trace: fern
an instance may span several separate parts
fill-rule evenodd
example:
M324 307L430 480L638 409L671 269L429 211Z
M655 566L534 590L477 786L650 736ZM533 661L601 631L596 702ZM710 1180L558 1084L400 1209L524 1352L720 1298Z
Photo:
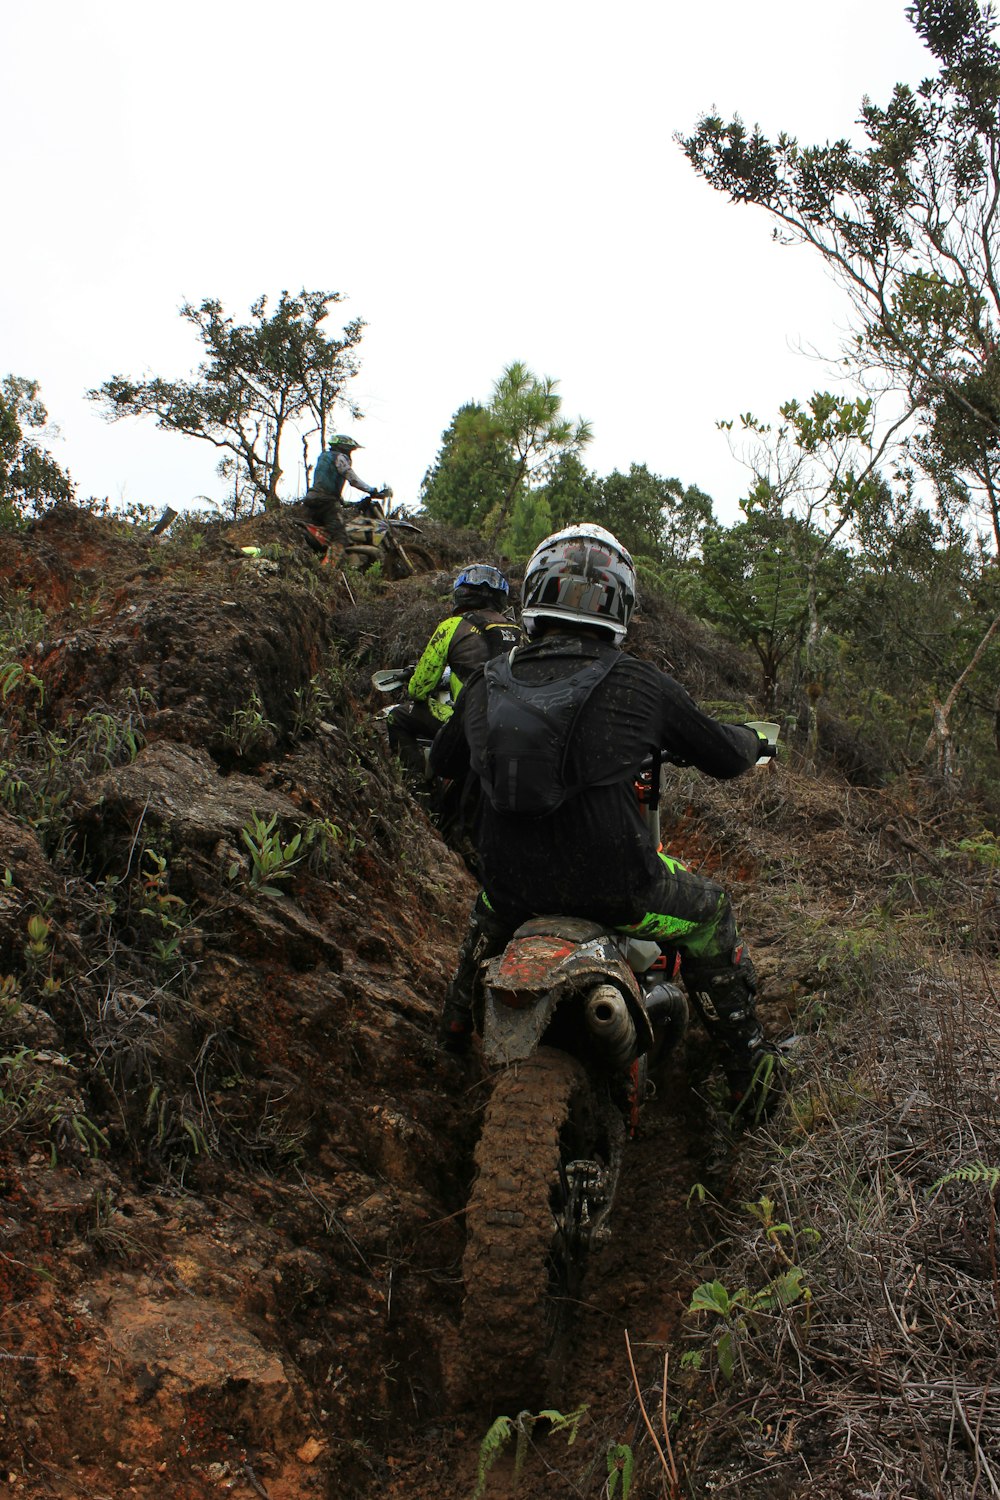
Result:
M566 1415L554 1409L546 1409L534 1414L526 1410L520 1412L516 1419L503 1415L497 1417L485 1435L480 1445L476 1488L470 1500L480 1500L484 1493L488 1474L511 1439L515 1437L514 1478L514 1490L518 1488L527 1455L531 1433L536 1423L545 1421L553 1434L565 1434L568 1445L572 1445L576 1438L580 1424L588 1408L583 1406Z
M978 1160L959 1167L938 1179L927 1192L932 1193L944 1186L954 1182L960 1182L987 1185L991 1192L995 1192L1000 1184L1000 1167L986 1165L983 1161Z

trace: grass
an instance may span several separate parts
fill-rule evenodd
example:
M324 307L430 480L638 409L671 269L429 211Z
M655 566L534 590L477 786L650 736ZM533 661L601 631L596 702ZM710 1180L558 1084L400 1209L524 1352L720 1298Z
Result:
M1000 1134L1000 1045L995 1024L996 996L971 969L943 972L873 943L840 944L839 983L822 1031L809 1040L781 1117L743 1146L735 1192L751 1189L754 1205L731 1200L718 1212L711 1278L692 1294L687 1380L700 1419L680 1434L681 1465L692 1486L712 1486L723 1471L742 1496L874 1496L887 1500L960 1500L995 1493L1000 1474L994 1443L1000 1424L1000 1392L993 1377L1000 1322L996 1205Z

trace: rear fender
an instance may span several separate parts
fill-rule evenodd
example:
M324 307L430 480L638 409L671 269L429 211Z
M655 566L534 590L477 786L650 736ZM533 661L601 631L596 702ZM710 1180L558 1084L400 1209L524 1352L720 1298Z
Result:
M622 992L636 1028L638 1054L648 1051L653 1043L653 1034L633 972L626 963L616 937L594 924L566 918L544 925L538 918L518 929L502 955L484 967L485 1000L483 1026L483 1058L491 1065L504 1065L527 1058L535 1051L559 1004L571 995L583 995L597 984L610 983Z

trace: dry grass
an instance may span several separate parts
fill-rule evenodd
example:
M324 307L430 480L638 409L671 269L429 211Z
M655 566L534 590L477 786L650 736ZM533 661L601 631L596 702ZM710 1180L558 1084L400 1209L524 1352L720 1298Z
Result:
M786 769L747 785L684 784L702 855L732 891L748 932L769 934L770 987L796 1006L802 1039L785 1106L770 1128L744 1136L726 1192L708 1213L713 1244L691 1281L718 1281L734 1304L731 1312L690 1314L686 1414L674 1433L687 1494L740 1496L742 1500L980 1500L1000 1496L1000 1278L997 1225L1000 1172L1000 1068L994 871L966 847L969 812L898 791L892 796L812 781Z

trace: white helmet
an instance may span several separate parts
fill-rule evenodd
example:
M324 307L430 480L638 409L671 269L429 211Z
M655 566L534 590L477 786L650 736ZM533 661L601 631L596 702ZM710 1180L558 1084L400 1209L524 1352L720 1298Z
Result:
M580 524L561 530L540 543L527 563L522 589L522 619L526 635L533 637L539 620L546 619L602 627L619 643L624 639L637 599L636 571L630 554L612 534L599 525Z

